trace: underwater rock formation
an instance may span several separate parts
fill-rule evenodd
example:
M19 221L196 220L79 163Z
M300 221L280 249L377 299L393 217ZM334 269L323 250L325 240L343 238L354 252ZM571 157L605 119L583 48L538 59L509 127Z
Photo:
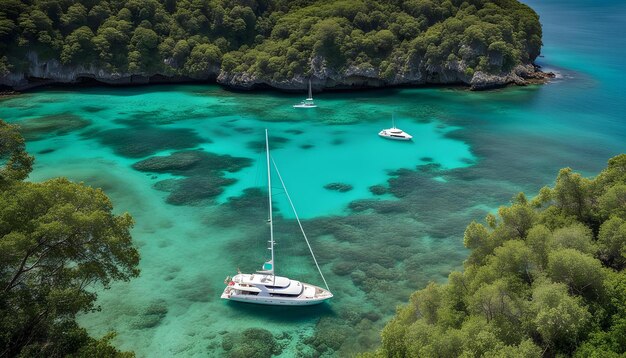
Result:
M328 190L330 190L337 191L342 193L350 191L353 189L353 186L348 184L342 183L330 183L324 186L324 188Z

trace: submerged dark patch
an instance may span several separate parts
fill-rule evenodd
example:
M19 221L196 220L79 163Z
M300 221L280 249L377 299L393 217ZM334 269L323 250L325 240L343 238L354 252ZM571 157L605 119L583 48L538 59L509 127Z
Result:
M208 172L216 172L220 171L235 172L251 165L251 158L235 157L228 155L220 155L199 150L187 150L173 153L167 156L156 156L145 159L134 164L133 168L139 171L162 173L166 172L181 175L187 175L200 174Z
M336 138L332 140L331 144L334 145L340 145L344 143L345 141L344 139L340 138Z
M381 185L373 185L375 186L370 186L369 189L370 192L375 195L383 195L387 193L387 189L385 186Z
M249 328L240 333L229 333L225 334L222 340L222 349L227 352L228 357L269 357L282 354L282 347L271 332L260 328Z
M152 127L147 127L140 130L133 130L126 128L113 129L104 131L85 134L94 136L104 144L112 148L116 154L126 157L133 158L138 158L147 156L163 150L193 148L205 141L192 129L180 128L168 128L168 129Z
M152 328L160 324L163 319L164 319L168 312L167 304L163 301L159 300L155 300L138 316L132 324L132 327L138 329L143 329Z
M233 184L237 180L218 176L203 177L201 176L195 176L183 179L168 179L156 183L155 188L171 193L167 198L166 202L173 205L191 205L200 203L205 200L215 198L223 192L223 187Z
M68 113L63 113L63 114L44 116L22 120L15 123L20 127L20 131L26 140L33 141L44 139L51 136L57 136L69 134L70 132L84 128L90 125L91 121L74 114Z
M269 143L270 149L274 149L283 147L285 143L289 142L289 139L284 137L279 137L269 136ZM247 143L247 147L257 152L264 152L266 144L264 140L257 141L251 141Z
M93 106L85 106L81 108L84 111L90 113L96 113L102 111L106 109L105 107Z
M180 179L168 179L160 181L154 184L155 189L169 192L166 202L173 205L189 205L198 204L209 199L213 199L222 193L224 187L235 183L235 179L223 177L225 172L235 172L250 165L252 161L247 158L235 157L228 155L219 155L198 150L176 152L166 156L156 156L134 163L133 168L139 171L157 173L168 173L187 177Z
M349 184L341 183L330 183L324 186L324 188L328 190L336 191L341 192L347 192L352 190L353 186Z
M56 149L48 148L49 149L44 149L38 152L38 154L48 154L53 152L57 150Z

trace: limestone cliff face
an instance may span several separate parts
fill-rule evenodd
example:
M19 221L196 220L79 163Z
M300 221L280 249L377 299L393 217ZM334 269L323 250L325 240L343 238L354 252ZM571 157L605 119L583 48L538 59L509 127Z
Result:
M20 71L12 72L0 78L0 85L8 86L14 89L21 90L35 87L46 84L59 83L76 83L88 78L94 79L100 82L111 84L118 84L141 83L141 76L136 76L133 80L133 75L128 73L112 73L100 68L93 66L68 66L61 64L57 59L52 59L44 61L40 60L38 55L34 52L27 52L27 59L29 66L26 71Z
M501 87L511 84L522 85L542 80L552 75L541 72L533 64L519 65L509 72L494 74L477 71L467 71L467 67L463 61L454 61L441 66L407 66L390 77L383 77L379 70L370 66L359 67L351 66L340 72L327 67L323 58L314 58L311 62L311 78L313 86L316 90L333 89L368 88L399 86L440 85L438 84L464 85L473 90L483 90ZM239 89L252 89L259 86L266 86L289 91L306 89L309 78L301 75L287 80L277 80L248 73L229 73L222 70L217 78L217 82L226 86Z
M90 80L112 85L128 85L169 82L216 82L229 88L248 90L263 86L289 91L299 91L306 88L309 77L298 75L288 79L274 79L268 76L260 76L250 73L230 73L220 70L218 65L208 66L206 73L192 77L175 75L164 73L125 73L111 72L96 66L65 66L55 59L41 61L35 52L29 52L26 57L30 65L27 70L10 72L0 78L0 84L18 90L23 90L43 85L65 83L77 83ZM481 90L500 87L510 84L525 85L530 80L535 80L547 77L531 64L517 66L510 73L491 74L480 72L468 72L463 60L450 62L440 66L403 66L391 76L384 77L380 70L370 65L350 66L341 71L330 68L322 57L311 58L310 66L312 83L316 91L327 89L371 88L406 85L411 86L439 84L467 85L471 90Z

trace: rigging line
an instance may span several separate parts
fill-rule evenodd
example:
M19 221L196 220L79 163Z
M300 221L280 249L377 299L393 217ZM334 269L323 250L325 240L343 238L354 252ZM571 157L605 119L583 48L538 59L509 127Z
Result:
M263 166L259 164L263 162L264 156L263 150L258 153L257 161L256 159L255 163L255 167L256 171L254 179L254 186L255 188L259 186L260 186L261 178L263 176L264 166Z
M321 276L327 290L330 291L330 290L323 274L320 268L312 249L308 239L303 228L297 213L283 180L281 175L277 167L273 158L271 160L281 183L285 194L293 211L299 226L312 256L315 264Z

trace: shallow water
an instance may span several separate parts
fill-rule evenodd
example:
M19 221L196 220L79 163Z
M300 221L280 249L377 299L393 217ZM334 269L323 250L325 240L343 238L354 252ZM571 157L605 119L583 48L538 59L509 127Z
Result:
M543 16L545 45L540 63L560 76L548 85L475 93L457 89L404 89L316 95L318 110L297 110L290 108L302 96L273 93L233 93L216 86L160 86L129 88L47 89L0 101L0 118L23 125L29 151L37 158L31 181L63 176L106 190L118 211L129 211L137 221L133 233L142 255L141 277L99 293L102 311L84 316L79 320L94 336L117 330L116 344L141 356L220 356L248 343L236 335L249 327L269 330L282 348L282 356L346 355L374 347L384 322L410 294L430 281L443 281L451 270L460 269L466 253L461 244L465 224L506 203L519 191L535 194L543 184L551 184L559 168L569 166L590 176L598 172L610 157L626 150L624 36L626 5L616 1L599 6L589 1L528 1ZM266 257L267 238L263 128L270 130L273 156L286 183L335 298L328 304L302 309L260 307L220 301L224 276L258 269ZM321 284L283 193L277 190L274 198L277 208L277 271L312 283ZM399 127L415 136L412 144L379 139L376 132L389 125L393 114ZM323 188L330 183L348 184L353 189L343 193ZM173 154L178 167L166 158Z

